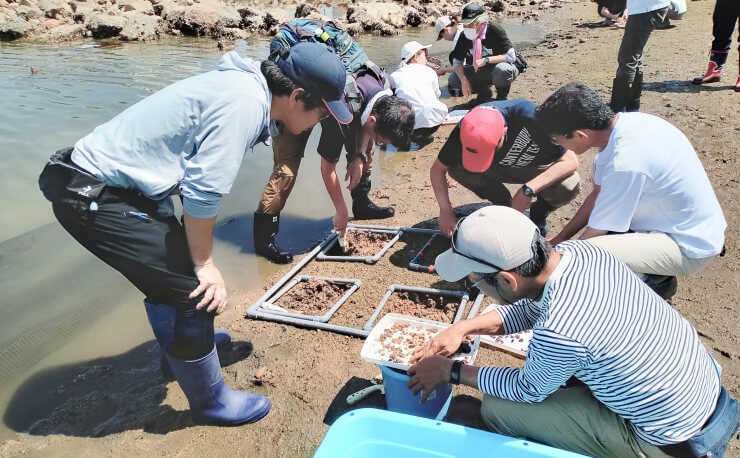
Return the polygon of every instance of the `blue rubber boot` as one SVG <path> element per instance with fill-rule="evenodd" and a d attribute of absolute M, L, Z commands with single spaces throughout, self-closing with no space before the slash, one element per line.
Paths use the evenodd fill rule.
<path fill-rule="evenodd" d="M 170 343 L 165 349 L 165 354 L 177 381 L 188 399 L 194 422 L 227 426 L 234 426 L 254 422 L 264 417 L 269 411 L 271 407 L 271 401 L 265 396 L 243 392 L 231 389 L 224 381 L 217 352 L 215 346 L 211 352 L 203 358 L 189 361 L 176 358 L 169 352 Z"/>
<path fill-rule="evenodd" d="M 155 304 L 146 300 L 144 302 L 148 318 L 156 339 L 162 349 L 174 339 L 174 327 L 176 312 L 173 306 L 161 304 Z M 214 333 L 215 344 L 218 350 L 222 350 L 230 344 L 232 339 L 229 333 L 224 330 L 219 330 Z M 162 354 L 160 362 L 160 367 L 163 377 L 167 380 L 173 380 L 174 377 L 166 357 Z"/>

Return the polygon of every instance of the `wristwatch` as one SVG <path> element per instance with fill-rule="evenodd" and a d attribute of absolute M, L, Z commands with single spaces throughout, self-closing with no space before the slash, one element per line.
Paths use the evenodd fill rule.
<path fill-rule="evenodd" d="M 455 384 L 460 384 L 460 376 L 461 366 L 463 365 L 463 361 L 459 360 L 455 360 L 452 365 L 451 371 L 450 374 L 450 383 Z"/>
<path fill-rule="evenodd" d="M 536 196 L 536 194 L 533 189 L 528 186 L 527 184 L 523 184 L 521 188 L 524 195 L 528 197 L 532 198 Z"/>

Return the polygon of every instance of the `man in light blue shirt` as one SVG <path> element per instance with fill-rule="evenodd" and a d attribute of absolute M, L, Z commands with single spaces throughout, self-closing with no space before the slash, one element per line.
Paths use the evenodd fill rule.
<path fill-rule="evenodd" d="M 309 130 L 319 121 L 331 115 L 342 120 L 352 116 L 340 99 L 344 93 L 345 71 L 340 59 L 324 45 L 306 43 L 281 53 L 274 61 L 257 62 L 232 52 L 225 55 L 216 70 L 179 81 L 133 105 L 77 142 L 74 148 L 64 148 L 53 155 L 38 180 L 61 225 L 88 250 L 120 272 L 146 295 L 145 307 L 156 338 L 165 351 L 165 366 L 172 372 L 188 398 L 195 421 L 232 426 L 257 421 L 268 413 L 272 404 L 267 397 L 233 390 L 224 383 L 214 341 L 213 317 L 224 309 L 227 295 L 224 280 L 212 257 L 213 231 L 222 196 L 230 191 L 244 154 L 258 142 L 265 141 L 276 132 L 275 123 L 296 134 Z M 175 217 L 171 197 L 179 193 L 183 203 L 183 223 Z M 221 342 L 229 342 L 229 334 L 220 334 Z"/>

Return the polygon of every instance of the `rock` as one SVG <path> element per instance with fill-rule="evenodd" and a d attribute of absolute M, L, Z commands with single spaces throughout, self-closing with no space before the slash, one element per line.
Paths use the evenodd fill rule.
<path fill-rule="evenodd" d="M 14 13 L 12 13 L 8 10 L 0 11 L 0 40 L 16 40 L 26 35 L 31 29 L 31 27 L 26 20 L 19 17 Z"/>
<path fill-rule="evenodd" d="M 125 18 L 121 16 L 115 16 L 108 14 L 102 14 L 96 13 L 88 23 L 89 28 L 94 38 L 108 38 L 118 36 L 121 31 L 124 27 L 126 22 Z"/>
<path fill-rule="evenodd" d="M 120 39 L 126 41 L 149 41 L 159 38 L 162 31 L 163 22 L 161 18 L 157 16 L 137 11 L 132 11 L 124 13 L 126 20 L 124 27 L 121 30 L 119 34 Z"/>
<path fill-rule="evenodd" d="M 148 1 L 138 0 L 119 0 L 117 3 L 117 7 L 124 12 L 137 11 L 142 13 L 151 15 L 154 14 L 154 9 L 152 3 Z"/>
<path fill-rule="evenodd" d="M 52 28 L 49 32 L 50 41 L 57 42 L 63 42 L 76 40 L 84 37 L 87 30 L 85 26 L 81 24 L 67 24 Z"/>

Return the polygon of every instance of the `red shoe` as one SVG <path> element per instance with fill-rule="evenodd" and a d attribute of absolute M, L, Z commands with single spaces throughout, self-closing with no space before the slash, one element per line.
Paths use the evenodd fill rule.
<path fill-rule="evenodd" d="M 697 77 L 692 80 L 692 83 L 698 85 L 717 82 L 720 81 L 722 71 L 723 67 L 718 66 L 714 61 L 710 61 L 706 72 L 703 76 Z"/>
<path fill-rule="evenodd" d="M 740 92 L 740 77 L 739 75 L 735 85 L 734 91 L 736 92 Z"/>

